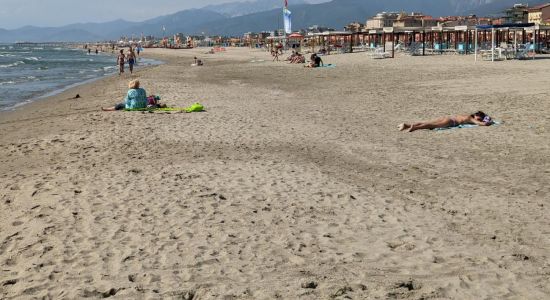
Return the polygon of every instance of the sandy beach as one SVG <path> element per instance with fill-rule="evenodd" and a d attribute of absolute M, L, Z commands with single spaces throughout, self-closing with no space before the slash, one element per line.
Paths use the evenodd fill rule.
<path fill-rule="evenodd" d="M 272 60 L 266 51 L 229 48 L 226 52 L 206 56 L 206 50 L 146 50 L 146 55 L 166 63 L 137 71 L 134 75 L 114 76 L 68 90 L 62 94 L 0 114 L 0 299 L 77 299 L 81 298 L 156 299 L 544 299 L 550 298 L 550 132 L 550 56 L 531 61 L 475 62 L 473 56 L 400 57 L 376 61 L 361 53 L 323 57 L 324 62 L 335 64 L 336 68 L 309 69 Z M 121 102 L 131 78 L 138 78 L 149 94 L 157 94 L 170 106 L 186 106 L 199 101 L 208 111 L 200 113 L 101 112 L 99 108 Z M 472 113 L 481 109 L 503 123 L 499 126 L 407 133 L 397 131 L 398 123 L 425 120 L 447 115 Z M 204 67 L 190 67 L 196 54 L 206 62 Z"/>

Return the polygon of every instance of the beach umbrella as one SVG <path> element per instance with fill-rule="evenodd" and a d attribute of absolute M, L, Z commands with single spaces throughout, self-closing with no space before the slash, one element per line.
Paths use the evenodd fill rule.
<path fill-rule="evenodd" d="M 305 37 L 302 34 L 298 33 L 293 33 L 289 35 L 288 38 L 302 39 Z"/>

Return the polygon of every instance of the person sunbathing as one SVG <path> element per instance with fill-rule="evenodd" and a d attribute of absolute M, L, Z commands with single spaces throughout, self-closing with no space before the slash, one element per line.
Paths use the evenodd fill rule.
<path fill-rule="evenodd" d="M 479 111 L 470 115 L 459 115 L 452 117 L 442 117 L 435 120 L 425 122 L 413 123 L 411 124 L 403 123 L 398 126 L 399 131 L 405 131 L 412 132 L 421 129 L 430 129 L 455 127 L 460 125 L 469 124 L 477 125 L 482 126 L 489 126 L 493 124 L 492 119 L 482 111 Z"/>
<path fill-rule="evenodd" d="M 103 111 L 113 111 L 127 109 L 133 109 L 146 108 L 148 103 L 145 89 L 140 88 L 140 82 L 137 80 L 133 80 L 129 82 L 129 90 L 126 97 L 125 96 L 124 102 L 116 104 L 114 107 L 102 108 Z"/>

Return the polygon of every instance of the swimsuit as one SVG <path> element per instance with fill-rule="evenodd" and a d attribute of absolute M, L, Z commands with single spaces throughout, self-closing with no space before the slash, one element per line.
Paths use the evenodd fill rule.
<path fill-rule="evenodd" d="M 451 123 L 451 126 L 449 127 L 455 127 L 459 125 L 457 121 L 454 117 L 451 117 L 450 119 Z"/>

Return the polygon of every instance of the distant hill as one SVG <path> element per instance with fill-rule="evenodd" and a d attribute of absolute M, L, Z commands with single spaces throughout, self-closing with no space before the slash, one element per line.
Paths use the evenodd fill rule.
<path fill-rule="evenodd" d="M 167 35 L 178 33 L 190 34 L 225 35 L 240 35 L 245 32 L 269 31 L 282 27 L 282 0 L 249 0 L 249 1 L 210 6 L 200 9 L 185 10 L 172 14 L 155 18 L 142 22 L 131 22 L 120 20 L 104 23 L 92 23 L 74 24 L 56 28 L 42 28 L 29 26 L 13 30 L 0 30 L 0 42 L 31 41 L 41 42 L 46 41 L 76 41 L 117 40 L 120 36 L 161 35 L 165 26 Z M 312 25 L 320 25 L 327 26 L 340 30 L 347 24 L 354 21 L 364 22 L 378 12 L 385 11 L 411 11 L 420 12 L 434 16 L 462 15 L 473 14 L 481 16 L 496 15 L 520 0 L 337 0 L 316 4 L 306 4 L 305 0 L 289 0 L 292 13 L 294 29 L 306 28 Z M 521 1 L 533 5 L 550 1 L 530 0 Z"/>
<path fill-rule="evenodd" d="M 73 24 L 61 27 L 61 29 L 71 30 L 75 29 L 87 31 L 88 32 L 99 37 L 112 36 L 116 36 L 118 33 L 131 28 L 137 26 L 142 23 L 135 22 L 131 22 L 120 19 L 114 21 L 102 23 L 83 23 Z"/>
<path fill-rule="evenodd" d="M 65 41 L 76 42 L 110 40 L 117 40 L 122 36 L 134 36 L 138 37 L 142 34 L 159 36 L 163 34 L 163 28 L 167 28 L 165 34 L 170 35 L 181 32 L 188 33 L 199 33 L 208 31 L 209 29 L 200 25 L 210 22 L 216 23 L 229 18 L 215 12 L 199 9 L 191 9 L 182 11 L 172 14 L 155 18 L 142 22 L 130 22 L 122 20 L 118 20 L 104 23 L 85 23 L 73 24 L 61 27 L 40 27 L 28 26 L 13 30 L 0 30 L 0 43 L 8 43 L 20 41 L 45 42 L 52 41 Z"/>
<path fill-rule="evenodd" d="M 121 36 L 128 36 L 132 35 L 139 36 L 142 34 L 159 36 L 163 34 L 163 28 L 166 28 L 166 35 L 172 35 L 178 33 L 185 33 L 189 34 L 193 33 L 210 32 L 207 27 L 202 26 L 206 23 L 222 24 L 229 18 L 218 13 L 202 9 L 192 9 L 178 12 L 174 14 L 159 17 L 139 23 L 139 24 L 126 28 L 121 28 L 120 30 L 112 32 L 109 37 L 112 38 L 118 38 Z"/>
<path fill-rule="evenodd" d="M 299 5 L 291 7 L 294 28 L 305 28 L 312 25 L 323 25 L 342 30 L 345 25 L 353 21 L 366 22 L 367 19 L 381 11 L 419 11 L 436 16 L 441 15 L 449 15 L 454 14 L 454 10 L 451 5 L 450 0 L 410 0 L 406 1 L 400 0 L 335 0 L 330 2 L 312 5 Z M 281 9 L 277 9 L 269 11 L 228 19 L 222 24 L 209 23 L 205 25 L 213 32 L 225 35 L 232 35 L 250 31 L 272 30 L 282 26 L 281 13 Z"/>
<path fill-rule="evenodd" d="M 279 8 L 281 8 L 282 0 L 256 0 L 258 1 L 253 1 L 235 2 L 225 3 L 217 5 L 211 5 L 203 7 L 202 9 L 211 11 L 216 12 L 225 16 L 230 17 L 236 17 L 261 12 L 267 11 Z M 291 4 L 293 5 L 309 4 L 304 0 L 290 0 Z"/>
<path fill-rule="evenodd" d="M 100 40 L 102 35 L 96 35 L 85 30 L 67 27 L 61 27 L 57 28 L 51 27 L 46 28 L 40 27 L 27 26 L 14 30 L 0 31 L 0 42 L 7 43 L 22 41 L 42 42 L 51 41 L 57 41 L 55 42 L 65 41 L 82 42 Z"/>

